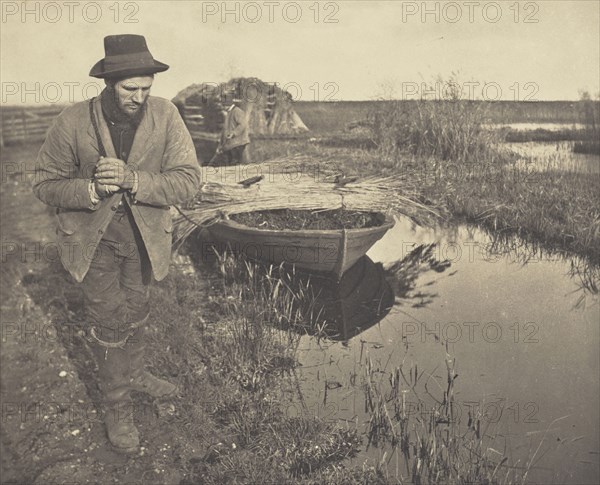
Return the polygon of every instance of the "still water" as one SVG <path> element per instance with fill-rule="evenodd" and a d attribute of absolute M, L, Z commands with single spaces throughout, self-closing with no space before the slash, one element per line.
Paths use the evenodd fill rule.
<path fill-rule="evenodd" d="M 360 378 L 368 359 L 384 384 L 394 368 L 415 369 L 420 381 L 407 398 L 416 400 L 417 388 L 423 400 L 440 398 L 447 381 L 446 361 L 452 358 L 458 375 L 454 383 L 455 401 L 459 418 L 464 425 L 469 411 L 482 413 L 489 446 L 498 451 L 498 460 L 508 455 L 507 466 L 524 467 L 533 456 L 535 460 L 527 479 L 531 483 L 599 483 L 599 348 L 600 308 L 597 296 L 582 289 L 577 276 L 569 277 L 570 261 L 536 253 L 520 244 L 495 246 L 485 232 L 465 226 L 452 230 L 433 230 L 416 227 L 402 218 L 344 278 L 341 287 L 329 288 L 329 311 L 337 315 L 337 329 L 333 338 L 301 337 L 298 356 L 300 361 L 298 401 L 304 410 L 339 422 L 358 422 L 361 430 L 367 418 Z M 385 457 L 390 475 L 407 478 L 400 454 L 387 445 L 371 446 L 352 460 L 358 466 L 368 459 L 373 463 Z"/>
<path fill-rule="evenodd" d="M 540 130 L 553 131 L 584 129 L 586 125 L 579 123 L 552 123 L 548 122 L 544 123 L 539 123 L 523 122 L 521 123 L 500 123 L 484 125 L 485 126 L 496 129 L 510 129 L 518 131 L 527 131 Z"/>
<path fill-rule="evenodd" d="M 516 164 L 521 170 L 534 171 L 546 171 L 550 170 L 569 171 L 592 174 L 596 175 L 600 174 L 600 156 L 591 154 L 574 153 L 572 150 L 574 142 L 570 141 L 561 141 L 557 142 L 536 142 L 506 143 L 502 145 L 518 155 L 519 159 Z"/>

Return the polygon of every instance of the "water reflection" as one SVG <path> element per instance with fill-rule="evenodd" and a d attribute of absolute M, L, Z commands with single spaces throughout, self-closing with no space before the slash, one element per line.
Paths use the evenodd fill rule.
<path fill-rule="evenodd" d="M 386 271 L 386 276 L 395 289 L 397 303 L 403 304 L 410 301 L 413 308 L 420 308 L 432 303 L 437 294 L 429 290 L 424 287 L 417 290 L 417 279 L 426 272 L 432 270 L 437 273 L 442 273 L 451 266 L 451 262 L 447 259 L 441 260 L 436 257 L 435 252 L 437 244 L 420 244 L 413 249 L 404 257 L 388 265 Z M 435 280 L 426 285 L 430 287 L 435 284 Z M 455 274 L 453 271 L 449 276 Z"/>
<path fill-rule="evenodd" d="M 388 314 L 394 303 L 394 292 L 390 284 L 386 279 L 382 263 L 374 263 L 368 256 L 362 256 L 350 269 L 345 272 L 338 283 L 334 277 L 320 277 L 313 275 L 297 275 L 297 279 L 305 279 L 310 278 L 310 286 L 315 297 L 315 305 L 319 311 L 313 313 L 314 317 L 312 323 L 307 328 L 310 333 L 319 333 L 333 340 L 346 342 L 374 325 Z"/>
<path fill-rule="evenodd" d="M 435 254 L 436 244 L 423 244 L 414 248 L 404 257 L 385 266 L 381 263 L 375 263 L 369 256 L 363 256 L 337 281 L 335 276 L 327 277 L 314 274 L 294 273 L 294 285 L 309 288 L 314 299 L 312 303 L 315 309 L 310 313 L 311 317 L 305 330 L 309 334 L 347 343 L 351 339 L 366 331 L 385 317 L 395 305 L 406 305 L 408 301 L 413 308 L 420 308 L 432 303 L 437 294 L 429 289 L 417 288 L 416 280 L 427 271 L 442 273 L 452 265 L 448 260 L 439 260 Z"/>

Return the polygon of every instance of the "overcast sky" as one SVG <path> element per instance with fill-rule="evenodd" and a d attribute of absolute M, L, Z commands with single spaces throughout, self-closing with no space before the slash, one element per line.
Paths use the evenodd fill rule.
<path fill-rule="evenodd" d="M 224 81 L 233 76 L 251 76 L 285 85 L 296 99 L 347 100 L 372 99 L 377 96 L 416 97 L 425 93 L 424 83 L 457 71 L 460 81 L 473 83 L 465 85 L 464 93 L 475 98 L 557 100 L 579 98 L 579 90 L 600 91 L 600 1 L 524 1 L 405 2 L 399 1 L 377 2 L 346 1 L 328 2 L 236 2 L 163 1 L 109 2 L 72 1 L 42 2 L 28 1 L 25 12 L 22 1 L 2 1 L 1 46 L 2 102 L 10 104 L 78 100 L 94 95 L 102 82 L 88 76 L 91 66 L 104 56 L 103 37 L 110 34 L 137 33 L 145 35 L 153 56 L 172 67 L 156 77 L 152 94 L 169 98 L 191 83 Z M 441 84 L 438 96 L 445 96 Z"/>

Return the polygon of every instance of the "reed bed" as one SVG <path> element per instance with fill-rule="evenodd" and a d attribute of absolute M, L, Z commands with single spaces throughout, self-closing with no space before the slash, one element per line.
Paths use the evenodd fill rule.
<path fill-rule="evenodd" d="M 402 175 L 395 175 L 383 177 L 371 176 L 356 180 L 350 179 L 335 169 L 335 164 L 328 163 L 320 164 L 309 156 L 280 157 L 261 164 L 251 164 L 235 167 L 203 168 L 203 184 L 192 202 L 178 208 L 174 220 L 177 243 L 182 243 L 197 227 L 207 227 L 216 222 L 237 213 L 282 209 L 322 211 L 340 209 L 359 211 L 375 211 L 401 213 L 421 224 L 430 224 L 440 217 L 436 208 L 419 202 L 415 182 Z M 258 183 L 248 186 L 241 182 L 252 177 L 263 177 Z"/>
<path fill-rule="evenodd" d="M 371 112 L 368 119 L 368 125 L 372 134 L 372 139 L 381 155 L 388 158 L 398 158 L 399 155 L 408 154 L 419 157 L 432 157 L 442 162 L 463 161 L 489 161 L 498 157 L 494 148 L 501 140 L 500 134 L 486 128 L 486 123 L 489 119 L 488 112 L 491 106 L 487 103 L 464 99 L 463 84 L 458 78 L 458 73 L 453 73 L 447 81 L 439 77 L 435 82 L 447 87 L 443 99 L 423 99 L 413 102 L 410 106 L 401 101 L 389 101 Z M 434 93 L 434 85 L 429 85 L 429 91 Z M 400 157 L 400 160 L 407 160 L 407 157 Z"/>

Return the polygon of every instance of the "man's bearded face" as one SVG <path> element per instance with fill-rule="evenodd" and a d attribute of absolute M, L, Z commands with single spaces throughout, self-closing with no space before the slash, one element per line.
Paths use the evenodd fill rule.
<path fill-rule="evenodd" d="M 114 87 L 115 99 L 120 110 L 131 118 L 135 117 L 140 111 L 146 102 L 148 98 L 153 81 L 153 76 L 140 76 L 121 80 L 114 83 Z"/>

